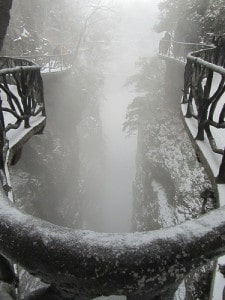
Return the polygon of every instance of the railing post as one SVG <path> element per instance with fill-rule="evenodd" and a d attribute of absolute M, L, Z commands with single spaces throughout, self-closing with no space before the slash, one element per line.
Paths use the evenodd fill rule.
<path fill-rule="evenodd" d="M 0 97 L 0 177 L 1 183 L 6 194 L 7 196 L 10 190 L 11 192 L 11 187 L 9 186 L 5 171 L 5 165 L 6 157 L 8 149 L 8 141 L 6 138 L 5 125 L 3 113 L 2 108 L 2 103 L 1 94 Z"/>
<path fill-rule="evenodd" d="M 193 114 L 193 108 L 192 104 L 193 96 L 192 89 L 191 87 L 188 99 L 187 110 L 185 116 L 187 118 L 191 118 Z"/>
<path fill-rule="evenodd" d="M 224 147 L 224 152 L 221 163 L 219 170 L 218 177 L 217 175 L 216 179 L 217 184 L 224 184 L 225 182 L 225 149 Z"/>
<path fill-rule="evenodd" d="M 49 66 L 49 74 L 51 71 L 51 60 L 49 56 L 48 60 Z"/>
<path fill-rule="evenodd" d="M 60 57 L 61 67 L 61 72 L 63 69 L 63 57 L 62 53 Z"/>
<path fill-rule="evenodd" d="M 3 114 L 2 109 L 2 105 L 1 94 L 0 97 L 0 169 L 3 170 L 4 170 L 4 160 L 3 156 L 4 142 L 4 129 L 5 127 Z M 1 179 L 2 181 L 2 178 Z"/>

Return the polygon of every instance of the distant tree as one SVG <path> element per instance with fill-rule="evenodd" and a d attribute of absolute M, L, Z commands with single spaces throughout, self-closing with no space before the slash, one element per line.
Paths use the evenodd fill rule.
<path fill-rule="evenodd" d="M 198 42 L 200 36 L 204 35 L 208 30 L 206 25 L 208 21 L 207 15 L 212 5 L 217 7 L 221 5 L 222 0 L 215 1 L 221 2 L 216 4 L 211 0 L 164 0 L 159 3 L 160 14 L 160 18 L 159 22 L 155 26 L 156 32 L 169 31 L 173 34 L 175 40 L 190 42 Z M 205 24 L 205 26 L 202 25 Z"/>
<path fill-rule="evenodd" d="M 141 58 L 137 64 L 139 71 L 138 73 L 130 77 L 128 81 L 127 80 L 127 85 L 132 85 L 137 93 L 140 93 L 141 95 L 134 98 L 133 100 L 128 106 L 126 117 L 126 120 L 123 125 L 123 130 L 127 132 L 128 136 L 132 134 L 138 130 L 140 119 L 143 119 L 144 116 L 148 116 L 150 111 L 152 107 L 152 103 L 153 99 L 158 98 L 163 98 L 163 91 L 162 76 L 163 78 L 162 66 L 155 57 L 153 58 Z"/>
<path fill-rule="evenodd" d="M 98 24 L 103 22 L 106 16 L 107 12 L 111 10 L 111 6 L 109 5 L 108 1 L 103 0 L 100 0 L 96 1 L 88 1 L 82 10 L 83 10 L 83 16 L 81 21 L 79 25 L 80 27 L 78 34 L 75 40 L 74 41 L 74 45 L 75 59 L 78 55 L 79 51 L 82 46 L 88 46 L 88 40 L 90 43 L 90 39 L 94 37 L 95 43 L 101 42 L 101 38 L 105 39 L 105 36 L 97 34 L 93 34 L 93 28 L 95 31 L 100 29 L 99 28 Z M 105 30 L 106 28 L 106 24 L 104 24 Z M 103 14 L 104 11 L 104 16 Z"/>
<path fill-rule="evenodd" d="M 10 11 L 12 4 L 12 0 L 6 0 L 8 1 L 2 0 L 0 0 L 0 51 L 1 51 L 3 46 L 3 42 L 6 32 L 9 23 L 10 15 Z"/>
<path fill-rule="evenodd" d="M 11 14 L 11 18 L 5 41 L 3 50 L 5 54 L 10 56 L 17 55 L 43 54 L 47 54 L 49 51 L 49 43 L 45 38 L 44 31 L 47 26 L 47 21 L 49 17 L 53 3 L 53 2 L 48 0 L 44 1 L 42 0 L 38 1 L 30 0 L 19 0 L 13 2 Z"/>
<path fill-rule="evenodd" d="M 216 34 L 214 35 L 218 35 L 224 32 L 225 32 L 225 0 L 211 0 L 207 8 L 204 15 L 204 18 L 201 19 L 201 28 L 202 32 L 211 32 Z"/>
<path fill-rule="evenodd" d="M 111 24 L 110 19 L 112 15 L 112 6 L 109 0 L 85 0 L 81 1 L 77 0 L 72 1 L 68 0 L 41 0 L 37 1 L 33 0 L 18 0 L 13 3 L 10 25 L 7 32 L 3 50 L 5 55 L 11 56 L 16 55 L 33 55 L 60 54 L 62 48 L 65 54 L 67 50 L 73 51 L 75 59 L 79 58 L 88 65 L 92 62 L 97 62 L 100 58 L 105 50 L 109 40 Z"/>

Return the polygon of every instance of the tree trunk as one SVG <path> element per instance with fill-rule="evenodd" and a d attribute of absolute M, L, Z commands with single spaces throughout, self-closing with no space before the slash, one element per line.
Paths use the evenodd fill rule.
<path fill-rule="evenodd" d="M 0 0 L 0 52 L 2 49 L 3 45 L 3 41 L 6 33 L 10 18 L 10 10 L 12 6 L 12 0 Z"/>

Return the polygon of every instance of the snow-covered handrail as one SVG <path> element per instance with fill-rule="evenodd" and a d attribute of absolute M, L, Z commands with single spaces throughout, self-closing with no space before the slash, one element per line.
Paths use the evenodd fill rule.
<path fill-rule="evenodd" d="M 225 70 L 223 67 L 224 63 L 223 58 L 224 60 L 223 54 L 220 53 L 220 49 L 216 48 L 210 48 L 194 52 L 188 54 L 187 59 L 187 63 L 185 67 L 184 82 L 184 89 L 183 104 L 187 104 L 186 118 L 193 118 L 197 120 L 197 131 L 196 140 L 202 141 L 207 138 L 213 152 L 222 155 L 221 164 L 218 171 L 218 175 L 216 179 L 217 183 L 225 183 L 225 142 L 221 144 L 223 142 L 219 135 L 219 130 L 225 130 L 225 104 L 222 96 L 225 91 Z M 216 78 L 218 83 L 214 84 Z"/>
<path fill-rule="evenodd" d="M 46 116 L 45 110 L 42 79 L 40 73 L 40 67 L 25 59 L 5 57 L 0 57 L 0 178 L 3 185 L 7 190 L 9 188 L 6 182 L 5 173 L 6 154 L 9 146 L 9 136 L 14 129 L 23 128 L 29 128 L 31 119 L 37 116 Z"/>
<path fill-rule="evenodd" d="M 89 298 L 97 296 L 114 294 L 131 296 L 147 295 L 149 300 L 157 295 L 168 295 L 168 291 L 177 287 L 182 279 L 189 273 L 191 269 L 199 266 L 207 260 L 215 257 L 225 252 L 225 240 L 224 236 L 225 228 L 225 208 L 218 209 L 198 219 L 188 221 L 180 225 L 162 230 L 146 232 L 123 234 L 109 234 L 78 230 L 60 227 L 21 212 L 12 204 L 8 202 L 3 190 L 0 187 L 0 252 L 22 266 L 32 274 L 40 278 L 47 283 L 53 285 L 61 294 L 80 295 Z M 19 78 L 7 75 L 7 86 Z M 30 89 L 34 81 L 26 81 Z M 14 150 L 9 148 L 7 157 L 13 156 L 9 153 Z M 20 82 L 18 94 L 22 91 Z M 21 68 L 21 73 L 26 72 Z M 4 82 L 0 82 L 4 88 Z M 6 95 L 11 96 L 11 92 Z"/>
<path fill-rule="evenodd" d="M 69 53 L 65 54 L 48 55 L 28 56 L 22 57 L 33 62 L 41 67 L 41 71 L 42 73 L 46 73 L 57 72 L 67 70 L 71 68 L 72 66 L 72 61 L 73 55 L 72 53 Z"/>
<path fill-rule="evenodd" d="M 184 78 L 184 94 L 182 103 L 187 105 L 187 111 L 185 115 L 186 118 L 193 118 L 197 120 L 198 124 L 198 130 L 196 140 L 204 140 L 205 136 L 206 135 L 211 148 L 214 153 L 222 155 L 221 162 L 216 179 L 216 183 L 225 183 L 225 143 L 222 145 L 218 145 L 215 137 L 216 134 L 215 129 L 225 129 L 225 104 L 222 98 L 225 91 L 225 74 L 223 49 L 221 49 L 212 45 L 189 43 L 165 40 L 161 39 L 159 50 L 160 57 L 167 59 L 174 59 L 180 62 L 186 62 Z M 215 83 L 212 89 L 213 78 L 217 75 L 219 78 L 219 83 L 215 89 Z"/>
<path fill-rule="evenodd" d="M 190 52 L 197 51 L 203 49 L 204 49 L 208 46 L 207 45 L 199 43 L 188 43 L 171 40 L 167 40 L 161 39 L 160 43 L 159 44 L 159 54 L 163 57 L 171 58 L 184 62 L 186 62 L 188 53 Z"/>
<path fill-rule="evenodd" d="M 225 228 L 225 209 L 218 209 L 196 220 L 192 220 L 171 228 L 149 232 L 122 234 L 113 234 L 99 233 L 88 231 L 74 230 L 57 226 L 25 214 L 8 204 L 3 194 L 0 198 L 0 251 L 15 262 L 21 265 L 32 274 L 40 278 L 46 283 L 54 285 L 59 292 L 64 292 L 74 295 L 83 295 L 89 299 L 96 296 L 114 294 L 131 296 L 148 295 L 149 299 L 163 292 L 168 294 L 168 290 L 178 285 L 191 269 L 224 252 L 225 248 L 225 240 L 224 236 Z"/>
<path fill-rule="evenodd" d="M 0 69 L 0 78 L 1 104 L 0 110 L 2 115 L 3 113 L 2 127 L 5 132 L 10 130 L 19 128 L 22 122 L 24 122 L 24 127 L 29 129 L 30 125 L 29 122 L 31 117 L 37 116 L 39 114 L 45 115 L 45 109 L 43 93 L 43 85 L 40 73 L 40 67 L 24 59 L 15 59 L 3 57 L 4 58 L 0 58 L 0 65 L 2 69 Z"/>

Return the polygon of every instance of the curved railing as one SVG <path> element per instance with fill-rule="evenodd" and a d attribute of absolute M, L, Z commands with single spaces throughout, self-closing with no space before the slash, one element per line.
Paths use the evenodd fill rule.
<path fill-rule="evenodd" d="M 46 115 L 45 110 L 42 79 L 40 73 L 40 67 L 30 61 L 23 59 L 18 59 L 6 57 L 0 57 L 0 133 L 0 177 L 5 190 L 9 189 L 9 188 L 5 174 L 5 168 L 7 153 L 9 146 L 9 140 L 13 140 L 18 133 L 15 129 L 23 128 L 27 129 L 31 127 L 31 124 L 37 116 L 41 115 L 43 118 Z"/>
<path fill-rule="evenodd" d="M 160 55 L 169 57 L 174 58 L 181 61 L 186 62 L 188 53 L 204 49 L 208 48 L 210 47 L 205 44 L 201 43 L 188 43 L 171 40 L 169 40 L 161 39 L 160 43 L 159 44 L 159 53 Z"/>
<path fill-rule="evenodd" d="M 224 237 L 225 225 L 225 208 L 215 210 L 209 214 L 202 217 L 171 228 L 149 232 L 122 234 L 115 234 L 97 233 L 89 231 L 76 230 L 60 227 L 21 212 L 16 209 L 14 205 L 9 203 L 5 195 L 4 190 L 0 188 L 0 252 L 45 282 L 52 285 L 62 295 L 80 295 L 88 298 L 97 296 L 114 294 L 119 295 L 136 296 L 147 295 L 149 300 L 158 295 L 164 295 L 165 300 L 170 290 L 174 290 L 185 276 L 189 273 L 192 268 L 196 268 L 208 259 L 218 256 L 225 251 L 225 241 Z M 19 60 L 13 60 L 4 58 L 1 65 L 7 68 L 0 71 L 0 87 L 5 94 L 8 105 L 2 111 L 1 116 L 2 136 L 7 139 L 7 133 L 18 128 L 18 123 L 24 127 L 24 131 L 29 130 L 30 122 L 30 117 L 38 112 L 45 115 L 42 88 L 42 82 L 40 76 L 40 68 L 31 65 L 30 61 L 23 60 L 19 61 L 25 66 L 18 66 Z M 5 113 L 12 115 L 17 121 L 6 132 Z M 7 146 L 1 160 L 9 160 L 16 149 Z M 187 84 L 186 96 L 190 94 L 190 86 Z M 11 85 L 16 86 L 16 91 L 12 90 Z"/>
<path fill-rule="evenodd" d="M 190 53 L 187 58 L 187 63 L 185 68 L 183 104 L 187 103 L 187 108 L 185 118 L 194 118 L 197 122 L 197 134 L 195 139 L 200 141 L 207 140 L 213 153 L 221 155 L 221 161 L 216 180 L 217 183 L 225 183 L 225 139 L 224 141 L 225 133 L 225 102 L 223 96 L 225 89 L 225 69 L 217 64 L 220 59 L 217 48 L 213 48 Z"/>
<path fill-rule="evenodd" d="M 224 138 L 221 138 L 221 129 L 225 128 L 225 103 L 222 97 L 225 90 L 225 82 L 224 78 L 225 74 L 225 69 L 222 67 L 224 58 L 221 55 L 220 50 L 212 45 L 175 42 L 174 41 L 169 44 L 168 51 L 160 54 L 162 56 L 180 61 L 186 62 L 184 78 L 183 100 L 182 103 L 187 105 L 187 109 L 185 115 L 186 118 L 194 118 L 197 122 L 197 133 L 195 139 L 202 141 L 207 139 L 213 153 L 221 155 L 221 161 L 216 179 L 216 183 L 225 183 L 225 141 L 223 142 Z"/>
<path fill-rule="evenodd" d="M 7 195 L 10 202 L 14 202 L 9 175 L 8 166 L 15 156 L 16 153 L 20 152 L 25 141 L 30 138 L 30 136 L 43 130 L 45 123 L 45 110 L 43 90 L 43 85 L 39 67 L 29 60 L 18 58 L 0 57 L 0 180 L 5 194 Z M 0 268 L 3 273 L 1 276 L 1 281 L 5 278 L 8 282 L 9 277 L 7 277 L 10 273 L 10 279 L 17 287 L 17 279 L 14 273 L 14 269 L 8 261 L 0 255 Z M 0 291 L 0 297 L 2 297 L 5 292 Z"/>
<path fill-rule="evenodd" d="M 43 73 L 47 73 L 63 71 L 70 69 L 72 66 L 72 62 L 73 54 L 71 53 L 66 53 L 68 54 L 54 55 L 31 56 L 23 57 L 23 58 L 27 59 L 40 66 L 41 68 L 41 72 Z"/>
<path fill-rule="evenodd" d="M 166 59 L 175 59 L 184 62 L 186 61 L 184 77 L 184 85 L 182 103 L 182 112 L 185 119 L 185 123 L 191 136 L 195 138 L 194 146 L 205 163 L 204 164 L 210 176 L 214 177 L 213 181 L 217 190 L 219 203 L 220 206 L 224 206 L 225 160 L 225 94 L 225 60 L 224 49 L 210 45 L 205 45 L 204 49 L 191 49 L 187 54 L 186 60 L 175 55 L 172 51 L 160 55 Z M 214 272 L 211 290 L 210 299 L 217 299 L 219 294 L 223 294 L 223 284 L 220 283 L 219 275 L 216 267 Z M 224 263 L 224 257 L 220 257 L 216 264 Z"/>

